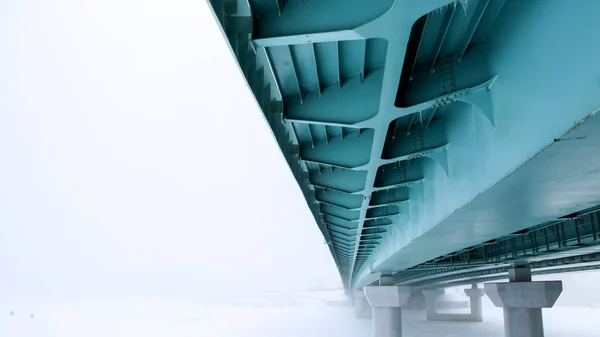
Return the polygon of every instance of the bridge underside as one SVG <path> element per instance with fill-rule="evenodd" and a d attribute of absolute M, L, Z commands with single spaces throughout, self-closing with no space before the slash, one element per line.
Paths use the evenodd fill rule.
<path fill-rule="evenodd" d="M 500 265 L 516 261 L 557 261 L 567 253 L 589 268 L 597 266 L 585 258 L 594 255 L 600 226 L 585 210 L 600 205 L 600 118 L 594 114 L 600 107 L 600 49 L 599 22 L 600 2 L 580 0 L 463 0 L 397 1 L 326 0 L 210 0 L 211 5 L 243 73 L 280 146 L 326 240 L 346 288 L 364 286 L 382 274 L 394 274 L 398 283 L 458 282 L 493 274 Z M 558 246 L 545 249 L 541 244 L 543 229 Z M 459 266 L 476 273 L 451 277 Z M 559 226 L 571 228 L 566 233 Z"/>

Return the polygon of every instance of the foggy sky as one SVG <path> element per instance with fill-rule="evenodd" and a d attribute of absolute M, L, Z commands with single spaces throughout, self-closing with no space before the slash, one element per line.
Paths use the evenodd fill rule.
<path fill-rule="evenodd" d="M 26 298 L 30 297 L 193 296 L 203 292 L 301 289 L 339 286 L 339 280 L 332 258 L 278 147 L 252 97 L 204 0 L 151 1 L 133 0 L 22 0 L 0 2 L 0 173 L 0 297 Z"/>

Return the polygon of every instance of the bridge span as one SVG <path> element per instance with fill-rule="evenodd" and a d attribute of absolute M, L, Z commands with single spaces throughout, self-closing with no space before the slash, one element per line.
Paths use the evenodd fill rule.
<path fill-rule="evenodd" d="M 281 149 L 332 254 L 347 291 L 364 290 L 387 330 L 376 330 L 378 336 L 396 336 L 389 309 L 400 309 L 403 291 L 464 284 L 481 283 L 511 276 L 512 283 L 485 286 L 489 296 L 496 290 L 496 304 L 514 308 L 525 305 L 536 312 L 528 322 L 532 337 L 541 327 L 541 305 L 550 306 L 559 284 L 528 282 L 532 274 L 557 273 L 600 268 L 600 155 L 600 116 L 600 42 L 600 2 L 583 0 L 426 0 L 208 0 L 241 70 Z M 532 294 L 527 305 L 505 296 L 524 287 Z"/>

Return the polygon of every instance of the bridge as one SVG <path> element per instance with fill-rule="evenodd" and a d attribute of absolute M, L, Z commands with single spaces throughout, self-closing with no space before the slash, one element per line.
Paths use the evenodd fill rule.
<path fill-rule="evenodd" d="M 504 318 L 510 320 L 512 309 L 532 311 L 519 336 L 538 336 L 541 330 L 541 307 L 551 307 L 562 289 L 560 282 L 530 282 L 532 274 L 558 273 L 600 268 L 600 116 L 600 49 L 599 22 L 600 2 L 581 0 L 426 0 L 208 0 L 244 76 L 281 149 L 330 250 L 347 292 L 358 291 L 357 298 L 367 297 L 379 321 L 376 336 L 397 336 L 401 331 L 389 314 L 404 305 L 414 290 L 490 282 L 509 277 L 510 283 L 487 283 L 484 290 L 496 305 L 506 307 Z"/>

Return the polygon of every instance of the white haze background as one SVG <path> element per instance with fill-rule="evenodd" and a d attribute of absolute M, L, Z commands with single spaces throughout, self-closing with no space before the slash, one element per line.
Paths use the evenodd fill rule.
<path fill-rule="evenodd" d="M 302 196 L 233 59 L 207 4 L 201 0 L 153 1 L 126 0 L 21 0 L 0 2 L 0 218 L 0 297 L 18 300 L 30 298 L 72 298 L 191 297 L 204 292 L 272 291 L 339 287 L 336 268 Z"/>

